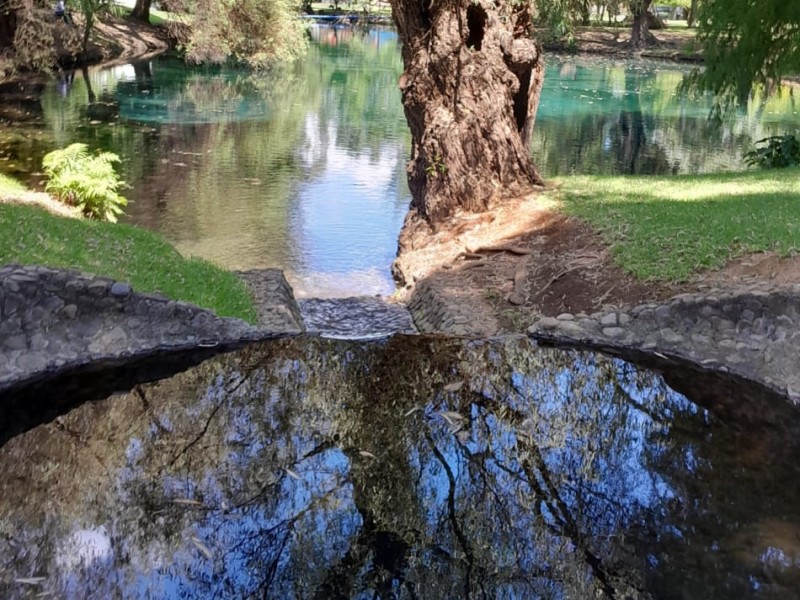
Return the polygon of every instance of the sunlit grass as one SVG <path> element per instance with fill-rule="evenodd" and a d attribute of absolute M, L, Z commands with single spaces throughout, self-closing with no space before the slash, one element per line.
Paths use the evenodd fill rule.
<path fill-rule="evenodd" d="M 18 181 L 4 174 L 0 173 L 0 195 L 11 195 L 27 191 L 26 188 Z"/>
<path fill-rule="evenodd" d="M 557 189 L 549 194 L 561 201 L 564 210 L 591 223 L 611 246 L 615 259 L 624 269 L 645 280 L 684 280 L 698 270 L 720 267 L 733 258 L 751 252 L 773 251 L 786 255 L 800 249 L 800 168 L 694 176 L 606 177 L 598 176 L 579 176 L 560 179 L 555 182 Z"/>
<path fill-rule="evenodd" d="M 0 174 L 0 265 L 12 263 L 68 268 L 128 282 L 139 292 L 155 292 L 176 300 L 183 300 L 214 311 L 221 316 L 239 317 L 254 323 L 256 317 L 252 301 L 243 283 L 236 275 L 203 260 L 184 258 L 168 243 L 156 234 L 128 225 L 60 217 L 35 206 L 1 202 L 3 198 L 26 190 L 18 182 Z"/>

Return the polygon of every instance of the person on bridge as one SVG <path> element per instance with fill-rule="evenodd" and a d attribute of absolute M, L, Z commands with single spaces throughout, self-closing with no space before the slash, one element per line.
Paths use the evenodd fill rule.
<path fill-rule="evenodd" d="M 63 19 L 66 24 L 71 25 L 75 25 L 70 12 L 66 8 L 66 0 L 58 0 L 55 7 L 54 14 L 57 19 L 59 18 Z"/>

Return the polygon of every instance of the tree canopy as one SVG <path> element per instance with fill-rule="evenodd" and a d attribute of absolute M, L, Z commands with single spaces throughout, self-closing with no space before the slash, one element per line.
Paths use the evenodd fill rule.
<path fill-rule="evenodd" d="M 800 72 L 800 2 L 781 0 L 704 0 L 700 8 L 698 28 L 705 55 L 706 68 L 700 79 L 704 87 L 720 95 L 735 95 L 739 98 L 745 97 L 755 85 L 763 85 L 768 88 L 787 74 Z"/>

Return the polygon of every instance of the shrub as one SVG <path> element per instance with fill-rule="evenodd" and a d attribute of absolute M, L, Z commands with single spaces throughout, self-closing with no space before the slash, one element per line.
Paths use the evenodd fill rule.
<path fill-rule="evenodd" d="M 756 166 L 767 169 L 772 168 L 780 168 L 800 165 L 800 143 L 794 135 L 767 137 L 756 142 L 756 148 L 744 154 L 744 161 L 750 166 Z"/>
<path fill-rule="evenodd" d="M 120 161 L 119 157 L 112 153 L 89 154 L 87 144 L 75 143 L 66 148 L 48 153 L 43 160 L 43 168 L 49 180 L 45 189 L 60 200 L 80 208 L 84 214 L 93 218 L 115 222 L 127 204 L 126 199 L 117 192 L 125 184 L 119 178 L 112 164 Z"/>

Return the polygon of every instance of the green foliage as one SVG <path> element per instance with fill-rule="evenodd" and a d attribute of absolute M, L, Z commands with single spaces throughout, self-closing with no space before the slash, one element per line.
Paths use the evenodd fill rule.
<path fill-rule="evenodd" d="M 7 195 L 12 195 L 25 192 L 26 188 L 17 180 L 4 174 L 0 173 L 0 197 Z"/>
<path fill-rule="evenodd" d="M 231 59 L 245 63 L 252 67 L 260 68 L 291 60 L 302 55 L 307 47 L 304 27 L 297 15 L 297 5 L 295 0 L 242 0 L 234 3 L 223 0 L 178 0 L 170 3 L 171 9 L 186 13 L 189 17 L 190 28 L 183 49 L 188 60 L 195 63 L 221 63 Z"/>
<path fill-rule="evenodd" d="M 135 290 L 142 292 L 157 292 L 175 300 L 183 300 L 214 311 L 221 316 L 239 317 L 254 323 L 256 316 L 252 301 L 242 281 L 236 275 L 203 260 L 183 258 L 169 243 L 154 233 L 125 224 L 111 224 L 98 221 L 58 217 L 34 206 L 0 203 L 0 264 L 12 263 L 41 265 L 75 269 L 129 282 Z"/>
<path fill-rule="evenodd" d="M 800 165 L 800 143 L 794 135 L 786 135 L 782 136 L 774 136 L 762 139 L 756 142 L 756 148 L 744 154 L 744 161 L 751 166 L 757 166 L 766 169 L 791 167 Z"/>
<path fill-rule="evenodd" d="M 774 82 L 786 74 L 800 72 L 800 2 L 783 0 L 704 0 L 700 7 L 698 26 L 698 35 L 703 47 L 707 67 L 699 78 L 703 86 L 721 96 L 729 96 L 740 101 L 746 98 L 754 85 L 762 85 L 769 89 L 773 88 Z"/>
<path fill-rule="evenodd" d="M 123 184 L 112 166 L 121 159 L 115 154 L 106 152 L 95 155 L 89 155 L 87 144 L 77 143 L 49 153 L 43 157 L 43 168 L 49 179 L 45 190 L 61 200 L 80 208 L 83 213 L 91 217 L 116 223 L 117 215 L 123 214 L 123 207 L 127 205 L 127 200 L 117 192 Z"/>
<path fill-rule="evenodd" d="M 644 280 L 685 280 L 700 269 L 721 267 L 729 260 L 747 253 L 773 251 L 786 255 L 800 248 L 800 213 L 797 209 L 797 200 L 800 195 L 800 168 L 788 171 L 753 171 L 695 176 L 642 177 L 620 176 L 614 177 L 592 176 L 564 178 L 555 194 L 567 213 L 583 218 L 595 227 L 611 246 L 615 261 L 627 271 Z"/>
<path fill-rule="evenodd" d="M 84 17 L 84 24 L 82 42 L 82 50 L 86 53 L 90 37 L 97 15 L 105 13 L 109 13 L 116 14 L 119 10 L 116 4 L 113 0 L 77 0 L 80 7 L 80 11 Z"/>

